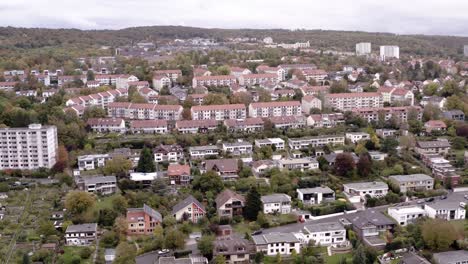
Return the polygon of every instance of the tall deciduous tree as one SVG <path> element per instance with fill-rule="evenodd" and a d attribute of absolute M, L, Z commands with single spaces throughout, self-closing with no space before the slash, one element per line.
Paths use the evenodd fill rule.
<path fill-rule="evenodd" d="M 80 219 L 87 213 L 93 210 L 96 202 L 94 195 L 84 191 L 72 191 L 67 194 L 65 201 L 65 207 L 72 217 Z"/>
<path fill-rule="evenodd" d="M 340 176 L 344 176 L 346 175 L 356 167 L 355 163 L 353 158 L 350 153 L 341 153 L 336 156 L 334 168 L 335 173 Z"/>
<path fill-rule="evenodd" d="M 254 187 L 249 190 L 249 191 L 246 198 L 246 205 L 244 209 L 244 214 L 245 218 L 249 220 L 254 221 L 257 219 L 259 213 L 262 209 L 261 195 L 260 194 L 255 187 Z"/>
<path fill-rule="evenodd" d="M 205 192 L 211 191 L 215 194 L 217 194 L 223 190 L 224 186 L 223 182 L 221 178 L 216 172 L 212 171 L 207 172 L 197 176 L 195 176 L 193 183 L 193 189 Z"/>
<path fill-rule="evenodd" d="M 107 175 L 113 175 L 113 174 L 117 175 L 126 174 L 132 167 L 132 162 L 126 158 L 122 156 L 116 156 L 112 159 L 107 161 L 103 169 L 104 174 Z"/>
<path fill-rule="evenodd" d="M 358 173 L 363 177 L 368 177 L 371 171 L 372 163 L 368 153 L 363 153 L 359 156 L 359 160 L 357 164 Z"/>
<path fill-rule="evenodd" d="M 141 172 L 146 173 L 153 172 L 156 170 L 153 155 L 151 149 L 144 147 L 140 155 L 140 157 L 136 170 L 137 172 Z"/>
<path fill-rule="evenodd" d="M 452 223 L 443 220 L 437 219 L 428 219 L 423 223 L 422 228 L 422 235 L 426 246 L 433 250 L 441 251 L 448 250 L 450 246 L 457 238 L 457 234 L 455 229 Z"/>

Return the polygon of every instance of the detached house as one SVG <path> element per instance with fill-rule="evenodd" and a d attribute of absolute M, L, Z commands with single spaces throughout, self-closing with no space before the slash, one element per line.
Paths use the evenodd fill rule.
<path fill-rule="evenodd" d="M 448 140 L 444 140 L 440 139 L 442 140 L 430 141 L 417 141 L 415 149 L 416 152 L 421 155 L 424 154 L 439 154 L 443 155 L 448 154 L 448 153 L 450 149 L 450 144 Z"/>
<path fill-rule="evenodd" d="M 272 233 L 270 234 L 264 234 L 252 236 L 253 241 L 255 245 L 257 252 L 262 252 L 268 256 L 275 256 L 279 254 L 282 255 L 291 255 L 294 251 L 299 255 L 301 248 L 301 244 L 298 238 L 294 234 L 290 233 Z"/>
<path fill-rule="evenodd" d="M 238 166 L 238 159 L 215 159 L 211 160 L 207 160 L 203 163 L 202 164 L 203 168 L 202 169 L 203 172 L 210 171 L 214 171 L 219 175 L 220 175 L 223 180 L 233 180 L 237 178 L 238 178 L 239 167 Z"/>
<path fill-rule="evenodd" d="M 185 185 L 189 184 L 191 179 L 190 166 L 185 164 L 184 165 L 176 164 L 169 164 L 167 172 L 167 175 L 171 182 L 171 184 L 184 185 Z"/>
<path fill-rule="evenodd" d="M 191 195 L 185 199 L 174 206 L 172 210 L 173 215 L 177 221 L 182 221 L 187 220 L 191 222 L 196 223 L 202 218 L 206 215 L 206 211 L 203 205 L 197 200 L 192 196 Z"/>
<path fill-rule="evenodd" d="M 384 197 L 388 192 L 388 186 L 386 183 L 379 181 L 375 181 L 373 182 L 365 182 L 351 183 L 343 184 L 344 192 L 350 201 L 354 203 L 360 202 L 361 200 L 365 201 L 367 194 L 371 197 Z"/>
<path fill-rule="evenodd" d="M 177 162 L 183 160 L 184 156 L 183 148 L 179 145 L 175 144 L 171 145 L 163 145 L 161 144 L 153 149 L 153 153 L 155 162 L 157 163 L 166 161 L 169 162 Z"/>
<path fill-rule="evenodd" d="M 427 133 L 431 133 L 434 131 L 436 131 L 443 132 L 447 130 L 447 125 L 441 120 L 430 120 L 424 124 L 424 127 Z"/>
<path fill-rule="evenodd" d="M 276 213 L 283 214 L 289 214 L 291 211 L 291 198 L 289 195 L 283 194 L 272 194 L 270 195 L 262 196 L 261 199 L 263 206 L 263 212 L 266 214 L 272 214 Z"/>
<path fill-rule="evenodd" d="M 227 264 L 250 264 L 250 256 L 254 251 L 253 246 L 249 240 L 233 235 L 229 236 L 217 237 L 213 244 L 213 256 L 223 255 Z"/>
<path fill-rule="evenodd" d="M 298 189 L 296 190 L 298 194 L 298 198 L 303 204 L 308 205 L 319 204 L 323 202 L 327 202 L 334 201 L 335 199 L 335 192 L 328 187 L 316 187 L 314 188 L 306 188 Z"/>
<path fill-rule="evenodd" d="M 87 246 L 91 244 L 97 240 L 97 223 L 87 223 L 89 224 L 69 225 L 66 230 L 65 233 L 66 244 L 69 246 Z"/>
<path fill-rule="evenodd" d="M 421 191 L 432 190 L 434 185 L 434 179 L 428 175 L 422 174 L 414 174 L 410 175 L 395 175 L 389 176 L 389 181 L 397 185 L 402 193 L 406 193 L 408 191 Z"/>
<path fill-rule="evenodd" d="M 380 237 L 387 232 L 392 232 L 396 225 L 394 221 L 386 216 L 381 212 L 377 210 L 372 209 L 368 209 L 351 215 L 346 216 L 346 218 L 352 225 L 353 230 L 357 233 L 364 243 L 370 246 L 378 248 L 384 248 L 386 244 L 385 240 Z"/>
<path fill-rule="evenodd" d="M 226 218 L 230 219 L 234 216 L 242 216 L 243 209 L 245 205 L 245 198 L 241 195 L 229 189 L 226 189 L 218 195 L 215 200 L 216 204 L 217 213 L 220 218 Z"/>
<path fill-rule="evenodd" d="M 323 223 L 319 223 L 315 224 L 305 225 L 302 231 L 295 236 L 298 237 L 302 244 L 307 245 L 310 241 L 314 241 L 314 245 L 324 246 L 335 245 L 340 245 L 346 243 L 346 228 L 339 222 L 327 222 Z"/>

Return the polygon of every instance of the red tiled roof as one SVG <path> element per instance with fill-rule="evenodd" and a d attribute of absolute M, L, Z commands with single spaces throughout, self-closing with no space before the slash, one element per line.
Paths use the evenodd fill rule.
<path fill-rule="evenodd" d="M 120 118 L 90 118 L 89 120 L 88 118 L 87 124 L 91 126 L 100 125 L 104 125 L 119 126 L 124 120 Z"/>
<path fill-rule="evenodd" d="M 135 120 L 130 122 L 130 127 L 133 128 L 150 128 L 163 127 L 167 127 L 167 121 L 165 120 Z"/>
<path fill-rule="evenodd" d="M 274 124 L 285 124 L 294 123 L 302 121 L 306 121 L 301 117 L 291 116 L 281 116 L 277 117 L 272 117 L 268 119 Z"/>
<path fill-rule="evenodd" d="M 447 127 L 445 123 L 441 120 L 429 120 L 429 121 L 425 123 L 426 128 L 427 127 L 440 128 L 445 128 Z"/>
<path fill-rule="evenodd" d="M 208 105 L 196 106 L 192 106 L 191 110 L 194 111 L 204 111 L 223 110 L 227 110 L 242 109 L 246 109 L 246 106 L 243 104 L 226 104 L 224 105 Z"/>
<path fill-rule="evenodd" d="M 302 100 L 309 102 L 311 102 L 313 100 L 318 99 L 318 98 L 312 95 L 306 95 L 304 96 L 303 96 Z"/>
<path fill-rule="evenodd" d="M 241 120 L 229 119 L 224 121 L 225 125 L 229 127 L 233 127 L 243 125 L 248 125 L 246 126 L 255 125 L 263 125 L 264 123 L 264 121 L 260 118 L 247 118 L 243 120 Z"/>
<path fill-rule="evenodd" d="M 205 127 L 216 127 L 218 124 L 219 123 L 215 120 L 210 120 L 212 119 L 208 120 L 180 120 L 176 122 L 176 128 L 186 128 Z"/>
<path fill-rule="evenodd" d="M 193 78 L 196 80 L 201 80 L 199 81 L 208 80 L 236 80 L 236 77 L 232 75 L 216 75 L 212 76 L 197 76 Z"/>
<path fill-rule="evenodd" d="M 169 176 L 175 176 L 186 175 L 190 175 L 190 166 L 188 165 L 173 164 L 169 164 L 167 174 Z"/>
<path fill-rule="evenodd" d="M 250 74 L 242 75 L 242 78 L 247 79 L 265 78 L 278 78 L 277 74 L 271 73 L 261 73 L 259 74 Z"/>
<path fill-rule="evenodd" d="M 329 98 L 341 98 L 358 97 L 380 97 L 381 95 L 380 93 L 376 92 L 364 92 L 360 93 L 338 93 L 325 95 Z"/>
<path fill-rule="evenodd" d="M 295 106 L 299 106 L 301 105 L 299 101 L 282 101 L 280 102 L 263 102 L 251 103 L 250 106 L 254 108 L 273 107 L 284 107 Z"/>

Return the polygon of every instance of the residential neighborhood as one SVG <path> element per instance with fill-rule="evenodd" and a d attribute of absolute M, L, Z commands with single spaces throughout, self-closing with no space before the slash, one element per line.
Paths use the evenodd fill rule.
<path fill-rule="evenodd" d="M 194 263 L 234 264 L 255 263 L 406 264 L 421 263 L 454 264 L 467 263 L 468 143 L 468 60 L 457 37 L 451 45 L 426 39 L 411 39 L 386 36 L 361 37 L 362 33 L 333 40 L 302 30 L 279 31 L 207 29 L 199 30 L 180 26 L 154 35 L 153 29 L 131 28 L 117 38 L 107 31 L 96 31 L 65 40 L 59 30 L 47 34 L 47 43 L 29 29 L 20 37 L 38 44 L 10 43 L 0 29 L 0 43 L 17 55 L 0 55 L 0 263 L 130 263 L 153 264 Z M 41 46 L 61 45 L 48 53 Z"/>

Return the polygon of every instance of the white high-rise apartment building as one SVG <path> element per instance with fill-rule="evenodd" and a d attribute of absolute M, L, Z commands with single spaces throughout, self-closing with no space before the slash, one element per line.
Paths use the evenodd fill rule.
<path fill-rule="evenodd" d="M 371 43 L 367 42 L 363 42 L 361 43 L 357 43 L 356 46 L 356 55 L 359 56 L 363 55 L 367 55 L 371 53 Z"/>
<path fill-rule="evenodd" d="M 20 128 L 0 128 L 0 170 L 5 169 L 25 169 L 52 168 L 55 164 L 57 160 L 57 150 L 58 146 L 57 129 L 55 126 L 43 126 L 40 124 L 32 124 L 28 127 Z"/>
<path fill-rule="evenodd" d="M 380 46 L 380 57 L 381 61 L 384 61 L 391 58 L 395 58 L 399 59 L 399 47 L 397 46 Z"/>
<path fill-rule="evenodd" d="M 464 45 L 464 56 L 467 56 L 468 58 L 468 45 Z"/>

